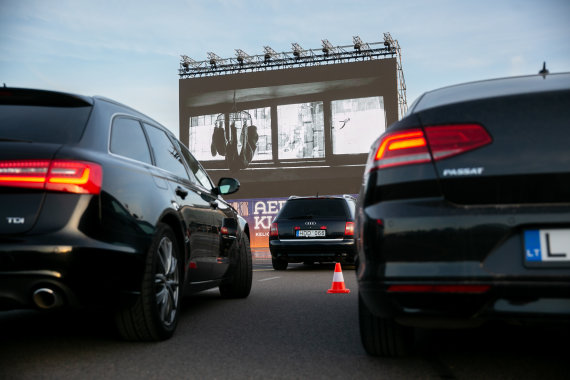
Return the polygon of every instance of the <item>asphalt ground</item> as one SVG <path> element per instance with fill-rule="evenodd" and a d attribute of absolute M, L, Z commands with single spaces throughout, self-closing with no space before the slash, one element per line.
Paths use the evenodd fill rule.
<path fill-rule="evenodd" d="M 570 335 L 567 329 L 556 326 L 533 328 L 495 324 L 472 330 L 421 330 L 417 335 L 415 353 L 406 358 L 388 359 L 368 357 L 361 346 L 358 327 L 357 286 L 354 268 L 343 267 L 343 277 L 350 294 L 326 294 L 332 284 L 334 264 L 307 266 L 300 264 L 291 265 L 286 271 L 274 271 L 267 258 L 256 257 L 254 261 L 253 286 L 248 299 L 223 300 L 217 290 L 210 290 L 185 298 L 177 331 L 172 339 L 158 343 L 134 343 L 119 341 L 109 319 L 103 314 L 67 313 L 41 313 L 30 311 L 0 312 L 0 379 L 309 379 L 567 379 Z"/>

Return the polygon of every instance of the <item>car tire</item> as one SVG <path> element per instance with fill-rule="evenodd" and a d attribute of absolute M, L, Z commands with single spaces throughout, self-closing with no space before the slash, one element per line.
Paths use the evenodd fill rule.
<path fill-rule="evenodd" d="M 235 262 L 230 268 L 230 274 L 228 279 L 223 281 L 219 288 L 220 294 L 226 298 L 246 298 L 250 293 L 252 285 L 252 258 L 249 240 L 245 234 L 242 234 L 242 236 L 234 246 L 235 254 Z"/>
<path fill-rule="evenodd" d="M 359 320 L 361 340 L 365 350 L 369 355 L 383 357 L 399 357 L 407 355 L 410 351 L 413 341 L 413 328 L 397 324 L 393 319 L 379 317 L 373 314 L 366 305 L 359 294 Z"/>
<path fill-rule="evenodd" d="M 286 270 L 288 266 L 288 262 L 285 260 L 276 258 L 272 258 L 272 265 L 275 270 Z"/>
<path fill-rule="evenodd" d="M 147 253 L 141 291 L 134 303 L 119 310 L 116 315 L 116 324 L 121 335 L 125 339 L 131 341 L 159 341 L 171 338 L 177 326 L 181 294 L 181 275 L 182 261 L 180 257 L 179 250 L 174 232 L 168 225 L 161 223 L 158 227 L 150 247 Z"/>

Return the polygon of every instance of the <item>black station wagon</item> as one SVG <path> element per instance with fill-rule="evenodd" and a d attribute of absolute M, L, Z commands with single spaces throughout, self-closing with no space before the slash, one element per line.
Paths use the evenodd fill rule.
<path fill-rule="evenodd" d="M 186 148 L 166 129 L 145 115 L 109 99 L 38 90 L 2 88 L 0 92 L 0 310 L 27 308 L 52 309 L 60 307 L 104 306 L 113 311 L 119 332 L 125 339 L 151 341 L 169 338 L 176 328 L 182 294 L 218 286 L 222 297 L 247 297 L 251 289 L 252 268 L 248 225 L 221 196 L 239 190 L 239 181 L 223 177 L 215 187 L 205 170 Z"/>
<path fill-rule="evenodd" d="M 315 262 L 336 262 L 353 263 L 356 252 L 354 236 L 354 222 L 355 200 L 351 195 L 341 196 L 291 197 L 283 206 L 273 221 L 270 228 L 269 243 L 272 260 L 273 268 L 277 270 L 285 270 L 289 263 L 300 263 L 311 264 Z"/>

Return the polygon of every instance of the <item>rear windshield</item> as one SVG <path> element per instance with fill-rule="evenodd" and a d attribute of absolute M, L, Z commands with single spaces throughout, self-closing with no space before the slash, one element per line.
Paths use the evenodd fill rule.
<path fill-rule="evenodd" d="M 74 143 L 79 141 L 87 122 L 91 110 L 91 106 L 74 107 L 57 107 L 30 105 L 0 105 L 0 141 L 23 141 L 47 143 Z"/>
<path fill-rule="evenodd" d="M 347 212 L 345 204 L 346 202 L 342 199 L 324 199 L 305 199 L 289 200 L 284 206 L 279 216 L 286 219 L 317 218 L 346 218 Z"/>

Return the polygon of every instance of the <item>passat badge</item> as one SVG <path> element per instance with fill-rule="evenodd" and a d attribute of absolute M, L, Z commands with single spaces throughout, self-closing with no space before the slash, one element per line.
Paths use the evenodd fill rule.
<path fill-rule="evenodd" d="M 444 169 L 443 171 L 443 175 L 444 177 L 449 176 L 462 176 L 481 175 L 483 172 L 484 168 L 482 167 L 477 167 L 473 168 L 462 168 Z"/>

